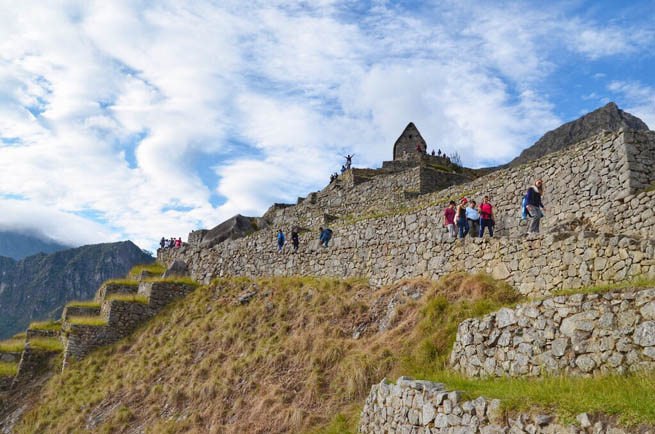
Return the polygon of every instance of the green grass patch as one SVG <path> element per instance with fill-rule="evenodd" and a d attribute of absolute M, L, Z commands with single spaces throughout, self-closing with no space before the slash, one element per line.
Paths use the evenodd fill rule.
<path fill-rule="evenodd" d="M 63 351 L 63 345 L 60 339 L 58 338 L 35 337 L 35 338 L 30 339 L 29 343 L 31 348 L 43 351 L 54 352 L 58 352 Z"/>
<path fill-rule="evenodd" d="M 89 300 L 81 301 L 75 300 L 77 301 L 72 301 L 66 304 L 67 307 L 76 307 L 95 308 L 100 308 L 100 303 L 94 300 Z"/>
<path fill-rule="evenodd" d="M 25 340 L 15 339 L 8 339 L 10 340 L 0 341 L 0 353 L 15 353 L 22 352 L 24 348 L 25 344 Z"/>
<path fill-rule="evenodd" d="M 140 284 L 136 280 L 128 278 L 122 278 L 120 279 L 113 279 L 109 280 L 104 283 L 106 285 L 122 285 L 133 286 L 137 286 Z"/>
<path fill-rule="evenodd" d="M 552 295 L 544 298 L 549 298 L 562 295 L 585 294 L 603 294 L 609 292 L 626 290 L 638 288 L 655 288 L 655 280 L 642 276 L 634 278 L 633 280 L 624 282 L 593 286 L 583 288 L 571 289 L 566 289 L 554 291 L 553 290 Z"/>
<path fill-rule="evenodd" d="M 147 296 L 136 294 L 112 294 L 106 298 L 106 301 L 117 301 L 137 303 L 144 304 L 148 304 L 149 300 Z"/>
<path fill-rule="evenodd" d="M 11 377 L 16 375 L 18 371 L 18 363 L 2 362 L 0 362 L 0 377 Z"/>
<path fill-rule="evenodd" d="M 429 380 L 443 382 L 451 388 L 463 391 L 471 398 L 482 396 L 501 399 L 505 410 L 528 411 L 536 407 L 543 410 L 555 412 L 561 421 L 566 424 L 574 422 L 575 416 L 583 412 L 604 414 L 618 417 L 620 422 L 627 425 L 646 424 L 655 424 L 655 401 L 652 396 L 655 385 L 655 373 L 642 374 L 597 376 L 592 378 L 558 376 L 535 379 L 517 379 L 505 378 L 483 379 L 469 379 L 459 374 L 444 371 L 425 378 Z"/>
<path fill-rule="evenodd" d="M 99 316 L 73 316 L 68 318 L 68 323 L 73 324 L 79 325 L 98 326 L 107 326 L 107 321 L 103 318 Z"/>
<path fill-rule="evenodd" d="M 137 265 L 132 268 L 128 274 L 131 275 L 136 276 L 140 275 L 144 271 L 149 273 L 156 274 L 161 274 L 165 272 L 166 268 L 164 265 L 154 262 L 156 263 Z"/>
<path fill-rule="evenodd" d="M 19 332 L 12 336 L 12 339 L 20 339 L 25 340 L 26 336 L 26 332 Z"/>
<path fill-rule="evenodd" d="M 184 277 L 172 276 L 165 278 L 150 278 L 145 280 L 145 282 L 167 282 L 174 283 L 183 284 L 195 287 L 197 287 L 201 284 L 194 280 L 189 277 Z"/>
<path fill-rule="evenodd" d="M 33 330 L 52 331 L 61 331 L 61 322 L 52 320 L 46 320 L 48 321 L 33 322 L 29 324 L 29 329 Z"/>

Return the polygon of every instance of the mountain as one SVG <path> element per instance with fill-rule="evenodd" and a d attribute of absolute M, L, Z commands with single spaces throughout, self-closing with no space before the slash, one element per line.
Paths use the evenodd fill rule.
<path fill-rule="evenodd" d="M 553 130 L 548 132 L 533 145 L 523 151 L 520 155 L 510 162 L 508 166 L 515 167 L 537 159 L 547 154 L 563 149 L 600 132 L 604 130 L 617 131 L 622 128 L 636 130 L 649 130 L 648 126 L 640 119 L 620 109 L 613 101 L 606 105 L 575 120 L 564 124 Z"/>
<path fill-rule="evenodd" d="M 5 230 L 0 230 L 0 256 L 9 257 L 18 260 L 39 253 L 51 253 L 63 250 L 70 249 L 71 247 L 43 237 L 20 232 Z"/>
<path fill-rule="evenodd" d="M 140 248 L 130 241 L 89 245 L 48 254 L 40 253 L 17 261 L 11 258 L 0 257 L 0 339 L 8 337 L 19 331 L 23 331 L 31 321 L 56 317 L 67 302 L 76 299 L 82 300 L 92 298 L 96 290 L 105 280 L 124 276 L 134 265 L 153 262 L 154 258 L 142 252 Z"/>

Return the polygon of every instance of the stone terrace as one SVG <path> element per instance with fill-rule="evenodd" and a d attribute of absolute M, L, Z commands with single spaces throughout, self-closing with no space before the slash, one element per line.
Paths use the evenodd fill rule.
<path fill-rule="evenodd" d="M 436 278 L 453 271 L 486 272 L 507 281 L 528 296 L 544 296 L 557 289 L 582 287 L 594 284 L 618 282 L 639 275 L 655 276 L 655 216 L 651 206 L 655 193 L 649 186 L 655 181 L 655 174 L 652 169 L 655 158 L 655 132 L 620 131 L 615 133 L 602 133 L 566 150 L 545 157 L 528 165 L 495 172 L 465 184 L 455 186 L 405 202 L 405 209 L 358 219 L 343 219 L 333 222 L 334 238 L 327 252 L 317 248 L 316 232 L 301 233 L 301 254 L 275 254 L 275 229 L 261 230 L 245 238 L 224 243 L 211 249 L 186 246 L 179 249 L 159 249 L 158 254 L 161 263 L 168 263 L 176 258 L 184 259 L 195 279 L 206 282 L 220 276 L 312 275 L 342 277 L 353 276 L 369 278 L 373 285 L 384 285 L 403 278 L 421 277 Z M 442 225 L 444 207 L 448 200 L 465 196 L 478 199 L 487 194 L 495 206 L 497 239 L 468 239 L 450 242 Z M 547 233 L 533 240 L 520 237 L 525 228 L 520 216 L 521 195 L 536 177 L 544 177 L 546 190 L 544 201 L 548 209 L 542 224 Z"/>

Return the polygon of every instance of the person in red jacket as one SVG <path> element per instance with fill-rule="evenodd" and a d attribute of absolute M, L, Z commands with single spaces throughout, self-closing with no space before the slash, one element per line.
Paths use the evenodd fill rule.
<path fill-rule="evenodd" d="M 493 229 L 494 223 L 493 208 L 489 201 L 488 195 L 483 198 L 483 203 L 479 205 L 480 223 L 479 235 L 480 239 L 483 236 L 485 227 L 489 228 L 489 233 L 492 238 L 493 236 Z"/>

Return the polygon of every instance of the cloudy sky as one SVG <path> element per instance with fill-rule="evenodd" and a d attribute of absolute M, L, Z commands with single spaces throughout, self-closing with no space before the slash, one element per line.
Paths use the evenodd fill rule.
<path fill-rule="evenodd" d="M 35 230 L 72 245 L 127 239 L 151 250 L 161 235 L 185 237 L 192 228 L 212 227 L 233 214 L 260 215 L 272 202 L 291 202 L 325 186 L 330 174 L 341 166 L 344 153 L 355 153 L 354 166 L 376 167 L 392 157 L 392 144 L 409 121 L 414 121 L 430 147 L 461 154 L 466 165 L 474 167 L 507 162 L 548 130 L 612 101 L 655 127 L 655 0 L 520 2 L 340 0 L 104 1 L 0 1 L 0 228 Z"/>

